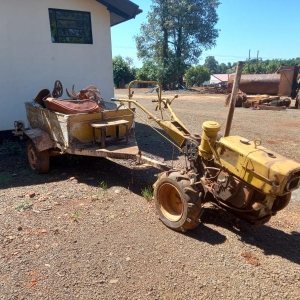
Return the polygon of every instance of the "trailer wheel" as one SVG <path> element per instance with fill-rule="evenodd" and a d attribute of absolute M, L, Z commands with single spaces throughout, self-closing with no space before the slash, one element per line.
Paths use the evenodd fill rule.
<path fill-rule="evenodd" d="M 162 222 L 168 227 L 175 230 L 184 232 L 198 226 L 200 222 L 200 218 L 203 211 L 201 202 L 202 194 L 191 186 L 189 177 L 186 175 L 182 175 L 178 172 L 166 172 L 162 174 L 154 185 L 154 198 L 157 211 Z"/>
<path fill-rule="evenodd" d="M 49 151 L 47 150 L 39 152 L 37 150 L 32 140 L 30 138 L 27 142 L 27 155 L 29 164 L 31 169 L 35 172 L 41 174 L 48 173 L 49 171 Z"/>

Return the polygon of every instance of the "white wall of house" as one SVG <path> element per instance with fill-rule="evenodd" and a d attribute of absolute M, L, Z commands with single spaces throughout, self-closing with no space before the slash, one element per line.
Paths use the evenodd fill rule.
<path fill-rule="evenodd" d="M 106 7 L 93 0 L 1 0 L 0 9 L 0 130 L 11 130 L 15 120 L 23 120 L 27 123 L 24 103 L 33 99 L 42 88 L 47 88 L 52 91 L 55 80 L 60 80 L 64 88 L 63 98 L 67 98 L 65 91 L 66 86 L 70 92 L 74 83 L 76 92 L 90 84 L 97 85 L 104 100 L 109 101 L 114 95 L 110 29 L 110 16 Z M 87 11 L 91 13 L 93 44 L 74 44 L 52 43 L 51 38 L 48 8 Z"/>
<path fill-rule="evenodd" d="M 208 81 L 203 82 L 202 86 L 214 85 L 215 84 L 221 83 L 221 81 L 219 79 L 212 75 L 210 75 L 210 80 Z"/>

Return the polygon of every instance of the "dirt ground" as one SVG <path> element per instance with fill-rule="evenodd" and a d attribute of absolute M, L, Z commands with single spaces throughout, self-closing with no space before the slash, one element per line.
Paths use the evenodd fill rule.
<path fill-rule="evenodd" d="M 199 227 L 187 233 L 183 234 L 170 230 L 159 221 L 153 202 L 142 197 L 142 191 L 152 186 L 159 171 L 155 169 L 133 171 L 104 159 L 74 156 L 51 157 L 49 174 L 41 175 L 32 173 L 27 162 L 24 142 L 3 140 L 0 149 L 0 299 L 142 299 L 300 299 L 300 191 L 295 191 L 287 208 L 280 212 L 266 225 L 254 227 L 242 222 L 223 210 L 210 206 L 206 207 Z M 260 138 L 265 147 L 300 162 L 300 110 L 268 111 L 236 108 L 230 133 L 250 139 Z M 221 123 L 223 134 L 226 124 L 228 107 L 224 107 L 225 95 L 203 94 L 179 91 L 179 98 L 172 103 L 173 109 L 191 131 L 201 133 L 201 124 L 209 119 Z M 147 117 L 136 118 L 136 136 L 140 149 L 161 157 L 175 167 L 184 167 L 184 161 L 177 150 L 149 126 Z M 145 89 L 135 92 L 135 97 L 143 105 L 155 113 L 155 104 L 150 101 L 156 96 Z M 127 90 L 115 90 L 115 98 L 127 97 Z M 163 96 L 170 98 L 176 93 L 167 91 Z M 159 129 L 156 125 L 151 123 L 153 127 Z"/>

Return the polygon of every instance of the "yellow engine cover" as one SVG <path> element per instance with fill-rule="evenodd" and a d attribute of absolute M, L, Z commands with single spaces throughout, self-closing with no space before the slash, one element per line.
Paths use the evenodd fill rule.
<path fill-rule="evenodd" d="M 239 136 L 229 136 L 221 138 L 218 142 L 215 143 L 215 149 L 219 157 L 221 165 L 225 167 L 230 172 L 246 182 L 250 185 L 264 193 L 276 196 L 280 196 L 290 192 L 298 188 L 300 184 L 300 164 L 283 156 L 265 148 L 259 145 L 258 141 L 249 141 Z"/>

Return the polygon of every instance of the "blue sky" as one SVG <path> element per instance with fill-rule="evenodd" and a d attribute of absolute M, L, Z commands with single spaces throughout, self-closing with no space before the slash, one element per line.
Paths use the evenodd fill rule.
<path fill-rule="evenodd" d="M 259 57 L 264 60 L 269 59 L 286 59 L 300 57 L 300 37 L 297 30 L 299 26 L 300 0 L 219 0 L 222 2 L 217 10 L 219 20 L 215 28 L 220 29 L 219 36 L 216 42 L 216 46 L 208 51 L 203 52 L 199 63 L 202 64 L 207 56 L 214 56 L 216 60 L 220 63 L 236 62 L 248 58 L 250 49 L 251 58 L 256 58 L 258 50 L 259 52 Z M 113 56 L 120 55 L 123 57 L 132 57 L 135 67 L 141 67 L 142 63 L 137 57 L 135 41 L 132 38 L 140 32 L 140 25 L 146 21 L 148 10 L 149 12 L 152 0 L 131 0 L 144 11 L 134 19 L 112 27 L 112 48 Z"/>

